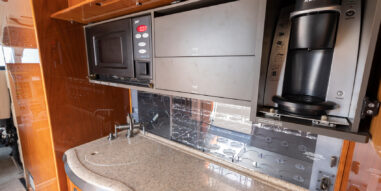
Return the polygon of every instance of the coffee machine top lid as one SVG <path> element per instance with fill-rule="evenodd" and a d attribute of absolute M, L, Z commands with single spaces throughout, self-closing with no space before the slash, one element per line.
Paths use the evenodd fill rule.
<path fill-rule="evenodd" d="M 300 11 L 312 9 L 324 7 L 336 6 L 340 6 L 340 1 L 342 0 L 296 0 L 295 7 L 295 11 Z"/>
<path fill-rule="evenodd" d="M 309 14 L 317 12 L 325 12 L 327 11 L 340 12 L 341 9 L 340 0 L 296 0 L 295 8 L 293 12 L 290 14 L 290 18 L 292 18 L 299 15 Z"/>

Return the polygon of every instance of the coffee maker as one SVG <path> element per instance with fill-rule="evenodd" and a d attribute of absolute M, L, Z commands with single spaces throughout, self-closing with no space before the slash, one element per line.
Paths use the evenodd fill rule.
<path fill-rule="evenodd" d="M 277 114 L 298 117 L 312 120 L 331 117 L 333 124 L 349 124 L 345 121 L 338 118 L 348 118 L 350 108 L 356 71 L 361 22 L 361 0 L 296 0 L 295 5 L 290 9 L 282 10 L 275 33 L 269 61 L 264 93 L 264 106 L 273 108 L 277 110 Z"/>

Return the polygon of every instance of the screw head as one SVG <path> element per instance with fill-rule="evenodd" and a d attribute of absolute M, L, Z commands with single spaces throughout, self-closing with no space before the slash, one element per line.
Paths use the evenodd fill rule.
<path fill-rule="evenodd" d="M 373 103 L 368 103 L 368 107 L 370 108 L 374 108 L 375 106 L 375 104 Z"/>
<path fill-rule="evenodd" d="M 372 115 L 373 113 L 373 111 L 372 110 L 368 110 L 365 112 L 369 115 Z"/>

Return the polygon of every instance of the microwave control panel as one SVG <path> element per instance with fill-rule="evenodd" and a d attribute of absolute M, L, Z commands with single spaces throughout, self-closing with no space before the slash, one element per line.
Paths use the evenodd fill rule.
<path fill-rule="evenodd" d="M 146 16 L 137 17 L 132 19 L 133 37 L 134 61 L 135 60 L 142 60 L 151 59 L 152 55 L 152 49 L 151 45 L 152 33 L 151 21 L 151 17 L 150 15 L 146 15 Z"/>
<path fill-rule="evenodd" d="M 153 69 L 152 64 L 152 24 L 150 15 L 145 15 L 147 16 L 143 16 L 132 18 L 133 49 L 134 55 L 135 78 L 141 80 L 152 80 Z"/>

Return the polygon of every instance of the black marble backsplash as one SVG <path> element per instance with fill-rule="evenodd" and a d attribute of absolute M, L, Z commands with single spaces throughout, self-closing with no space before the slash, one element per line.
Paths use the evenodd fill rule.
<path fill-rule="evenodd" d="M 245 107 L 200 100 L 171 96 L 167 96 L 140 92 L 136 92 L 133 105 L 135 114 L 134 114 L 138 121 L 147 123 L 146 130 L 154 134 L 191 147 L 231 162 L 243 167 L 276 177 L 306 188 L 310 187 L 312 173 L 313 169 L 315 150 L 317 146 L 317 135 L 312 135 L 307 133 L 257 124 L 252 124 L 249 120 L 249 108 Z"/>

